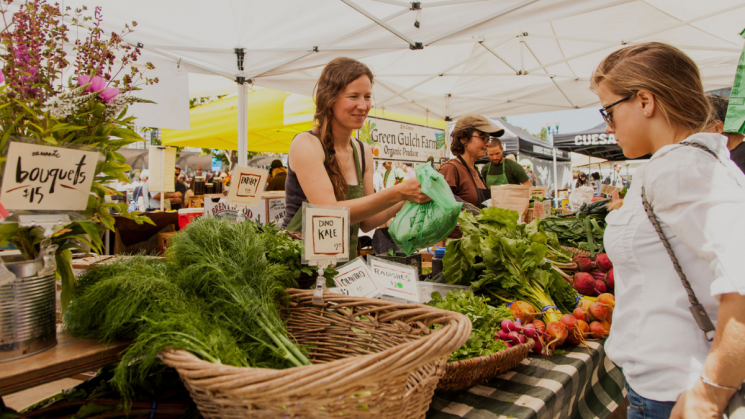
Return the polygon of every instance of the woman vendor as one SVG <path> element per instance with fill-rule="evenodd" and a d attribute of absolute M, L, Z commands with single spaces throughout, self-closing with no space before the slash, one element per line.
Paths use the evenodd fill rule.
<path fill-rule="evenodd" d="M 452 133 L 453 139 L 451 146 L 451 152 L 457 157 L 441 165 L 440 172 L 444 177 L 456 197 L 475 206 L 480 207 L 482 202 L 490 198 L 490 192 L 480 174 L 474 165 L 475 161 L 485 155 L 491 136 L 498 137 L 504 134 L 504 130 L 489 123 L 485 117 L 477 114 L 468 114 L 459 119 Z"/>
<path fill-rule="evenodd" d="M 302 203 L 306 201 L 315 205 L 346 207 L 350 209 L 351 224 L 349 254 L 350 259 L 356 257 L 357 238 L 360 227 L 365 233 L 385 223 L 399 211 L 405 200 L 421 204 L 431 199 L 420 191 L 420 184 L 415 178 L 375 193 L 373 185 L 373 155 L 369 146 L 352 137 L 353 132 L 363 126 L 371 106 L 373 74 L 365 64 L 350 58 L 341 57 L 328 62 L 317 83 L 315 94 L 316 111 L 314 116 L 315 126 L 312 130 L 298 134 L 292 142 L 290 147 L 286 185 L 286 214 L 282 226 L 289 231 L 302 231 Z"/>

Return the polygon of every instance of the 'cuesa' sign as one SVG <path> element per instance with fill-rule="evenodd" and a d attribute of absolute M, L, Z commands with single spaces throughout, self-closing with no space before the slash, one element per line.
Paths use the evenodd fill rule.
<path fill-rule="evenodd" d="M 602 134 L 596 134 L 576 135 L 574 141 L 576 146 L 602 145 L 617 144 L 614 134 L 600 133 Z"/>

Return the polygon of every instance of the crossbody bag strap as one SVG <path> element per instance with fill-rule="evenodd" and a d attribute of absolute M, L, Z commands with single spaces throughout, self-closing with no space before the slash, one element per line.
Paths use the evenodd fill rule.
<path fill-rule="evenodd" d="M 461 156 L 457 156 L 457 158 L 468 170 L 471 175 L 472 176 L 470 176 L 476 190 L 480 190 L 475 182 L 475 179 L 470 171 L 470 168 Z M 481 176 L 480 172 L 476 171 L 480 179 L 485 184 L 484 180 Z"/>
<path fill-rule="evenodd" d="M 651 205 L 647 199 L 644 186 L 642 186 L 642 202 L 649 219 L 662 242 L 673 264 L 674 269 L 678 275 L 687 294 L 691 305 L 689 309 L 700 329 L 704 332 L 704 336 L 707 341 L 711 342 L 713 338 L 709 338 L 708 333 L 714 331 L 715 328 L 707 312 L 696 296 L 672 248 L 659 223 L 659 221 Z M 707 152 L 721 162 L 715 152 L 704 145 L 697 143 L 680 143 L 681 145 L 695 147 Z"/>

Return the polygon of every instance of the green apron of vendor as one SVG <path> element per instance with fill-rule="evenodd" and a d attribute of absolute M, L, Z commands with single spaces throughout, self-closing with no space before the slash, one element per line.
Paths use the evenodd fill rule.
<path fill-rule="evenodd" d="M 511 184 L 518 185 L 532 186 L 528 176 L 525 170 L 518 162 L 504 157 L 502 144 L 500 140 L 496 138 L 492 138 L 487 148 L 487 151 L 490 162 L 483 166 L 481 173 L 487 187 Z"/>

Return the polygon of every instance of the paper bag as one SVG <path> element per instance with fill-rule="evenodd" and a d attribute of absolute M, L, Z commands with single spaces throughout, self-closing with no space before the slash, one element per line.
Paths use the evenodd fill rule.
<path fill-rule="evenodd" d="M 508 209 L 516 211 L 520 214 L 520 220 L 523 221 L 529 206 L 530 200 L 530 191 L 531 187 L 520 185 L 500 185 L 500 186 L 491 186 L 492 200 L 492 205 L 499 208 Z"/>

